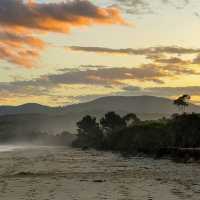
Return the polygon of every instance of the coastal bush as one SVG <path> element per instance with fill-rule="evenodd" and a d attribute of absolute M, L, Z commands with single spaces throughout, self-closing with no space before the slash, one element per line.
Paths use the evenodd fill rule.
<path fill-rule="evenodd" d="M 162 119 L 151 121 L 143 121 L 139 120 L 135 114 L 129 114 L 126 116 L 122 117 L 114 112 L 108 112 L 98 123 L 95 117 L 87 116 L 77 123 L 78 127 L 78 134 L 77 138 L 74 143 L 74 146 L 92 148 L 115 151 L 121 152 L 123 154 L 130 154 L 132 155 L 141 153 L 149 155 L 155 155 L 158 157 L 165 155 L 169 155 L 171 156 L 178 152 L 176 149 L 185 148 L 196 148 L 200 147 L 200 115 L 195 113 L 189 114 L 174 115 L 169 119 Z M 132 119 L 132 123 L 127 123 L 127 120 L 130 120 L 130 116 Z"/>

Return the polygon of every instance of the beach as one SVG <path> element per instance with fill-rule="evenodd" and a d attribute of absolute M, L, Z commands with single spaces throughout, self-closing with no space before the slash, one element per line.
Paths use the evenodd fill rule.
<path fill-rule="evenodd" d="M 92 150 L 84 151 L 67 147 L 27 146 L 8 146 L 0 146 L 0 200 L 92 200 L 161 200 L 181 200 L 186 199 L 195 200 L 199 200 L 200 192 L 200 168 L 198 163 L 189 164 L 175 163 L 167 159 L 157 160 L 149 158 L 125 158 L 119 155 L 108 152 L 100 152 Z"/>

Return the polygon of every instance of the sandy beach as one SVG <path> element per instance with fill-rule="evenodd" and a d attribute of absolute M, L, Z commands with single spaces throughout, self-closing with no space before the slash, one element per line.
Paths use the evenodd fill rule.
<path fill-rule="evenodd" d="M 199 200 L 200 192 L 200 168 L 198 164 L 180 164 L 174 163 L 168 160 L 156 160 L 148 158 L 137 158 L 125 159 L 118 155 L 106 152 L 88 151 L 82 151 L 75 149 L 60 147 L 31 147 L 27 146 L 21 147 L 8 147 L 2 147 L 0 151 L 0 200 L 108 200 L 180 200 Z"/>

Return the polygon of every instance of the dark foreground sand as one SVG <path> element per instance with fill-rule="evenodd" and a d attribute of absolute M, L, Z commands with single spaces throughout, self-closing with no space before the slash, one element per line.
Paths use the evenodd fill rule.
<path fill-rule="evenodd" d="M 177 164 L 167 160 L 155 160 L 147 158 L 141 159 L 142 158 L 125 159 L 117 155 L 110 153 L 105 153 L 93 151 L 83 152 L 75 149 L 56 147 L 26 147 L 4 152 L 0 151 L 0 200 L 108 200 L 180 200 L 200 200 L 200 165 L 196 164 Z"/>

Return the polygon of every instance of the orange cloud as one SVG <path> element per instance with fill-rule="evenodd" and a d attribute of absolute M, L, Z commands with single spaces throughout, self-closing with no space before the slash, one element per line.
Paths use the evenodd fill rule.
<path fill-rule="evenodd" d="M 8 46 L 13 47 L 20 47 L 24 45 L 31 46 L 37 48 L 44 48 L 45 44 L 43 41 L 30 35 L 24 35 L 24 36 L 20 34 L 15 34 L 11 32 L 7 32 L 3 31 L 5 32 L 0 32 L 0 43 L 1 43 Z"/>
<path fill-rule="evenodd" d="M 12 49 L 10 49 L 6 47 L 2 48 L 0 48 L 0 59 L 5 60 L 11 63 L 13 63 L 17 65 L 23 66 L 27 68 L 32 68 L 34 63 L 36 62 L 34 61 L 38 58 L 39 54 L 36 50 L 20 50 L 16 52 Z"/>
<path fill-rule="evenodd" d="M 28 68 L 30 68 L 34 66 L 36 60 L 40 54 L 39 55 L 40 50 L 44 48 L 45 47 L 45 43 L 41 40 L 30 35 L 27 35 L 15 34 L 11 32 L 0 32 L 0 59 L 5 60 L 11 63 L 12 63 Z"/>
<path fill-rule="evenodd" d="M 26 67 L 31 67 L 31 62 L 36 56 L 34 55 L 39 55 L 40 49 L 43 49 L 45 47 L 45 43 L 38 38 L 33 37 L 32 34 L 36 32 L 44 33 L 49 32 L 68 33 L 72 28 L 84 26 L 88 26 L 96 24 L 118 24 L 123 25 L 127 24 L 121 15 L 118 9 L 109 7 L 110 8 L 103 8 L 96 6 L 87 0 L 75 0 L 58 3 L 37 3 L 31 0 L 25 3 L 24 1 L 20 0 L 0 0 L 0 25 L 2 28 L 2 32 L 0 29 L 0 50 L 1 52 L 0 59 L 4 59 L 10 62 L 18 63 Z M 37 49 L 38 53 L 31 54 L 30 53 L 24 61 L 24 57 L 20 56 L 19 52 L 29 50 L 33 52 Z M 16 58 L 20 58 L 22 60 L 20 62 L 16 62 Z"/>
<path fill-rule="evenodd" d="M 97 24 L 127 24 L 121 15 L 118 9 L 114 8 L 102 8 L 98 7 L 86 0 L 77 0 L 69 1 L 61 3 L 47 3 L 45 4 L 35 3 L 32 1 L 28 3 L 24 3 L 20 0 L 16 1 L 10 0 L 1 0 L 1 4 L 5 7 L 3 11 L 0 15 L 0 23 L 5 26 L 12 27 L 16 27 L 19 31 L 19 28 L 32 29 L 36 29 L 44 31 L 67 32 L 72 28 L 78 26 L 90 25 Z"/>

